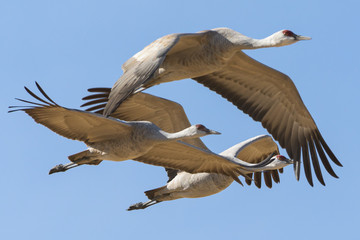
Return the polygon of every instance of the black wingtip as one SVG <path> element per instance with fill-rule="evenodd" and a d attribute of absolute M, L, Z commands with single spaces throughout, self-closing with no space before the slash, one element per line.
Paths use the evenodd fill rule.
<path fill-rule="evenodd" d="M 294 162 L 293 166 L 296 179 L 298 182 L 300 179 L 300 161 L 294 161 Z"/>
<path fill-rule="evenodd" d="M 330 158 L 337 166 L 341 166 L 342 168 L 342 164 L 340 162 L 331 150 L 325 141 L 320 132 L 321 131 L 317 131 L 317 134 L 316 134 L 318 138 L 319 139 L 321 144 Z"/>
<path fill-rule="evenodd" d="M 86 90 L 89 92 L 100 92 L 109 93 L 111 90 L 111 88 L 103 88 L 99 87 L 97 88 L 90 88 Z"/>
<path fill-rule="evenodd" d="M 243 184 L 238 177 L 237 177 L 233 178 L 233 179 L 242 186 L 245 186 Z"/>

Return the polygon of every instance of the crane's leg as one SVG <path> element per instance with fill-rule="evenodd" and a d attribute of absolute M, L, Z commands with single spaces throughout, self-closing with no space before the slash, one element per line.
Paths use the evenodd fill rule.
<path fill-rule="evenodd" d="M 64 172 L 70 169 L 81 165 L 72 162 L 64 165 L 62 164 L 57 165 L 51 169 L 50 168 L 49 175 L 55 173 L 60 172 Z"/>
<path fill-rule="evenodd" d="M 93 165 L 97 165 L 101 163 L 103 161 L 101 160 L 95 160 L 88 162 L 82 161 L 76 162 L 78 163 L 72 162 L 64 165 L 62 164 L 57 165 L 51 169 L 50 168 L 49 174 L 51 174 L 59 172 L 64 172 L 72 168 L 80 166 L 84 164 Z"/>
<path fill-rule="evenodd" d="M 145 203 L 141 202 L 134 204 L 128 207 L 127 211 L 135 210 L 144 209 L 148 207 L 156 204 L 162 202 L 160 201 L 154 200 L 150 200 L 146 202 Z"/>

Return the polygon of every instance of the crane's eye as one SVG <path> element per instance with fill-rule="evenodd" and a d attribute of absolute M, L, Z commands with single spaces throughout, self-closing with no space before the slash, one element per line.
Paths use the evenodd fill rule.
<path fill-rule="evenodd" d="M 288 30 L 283 30 L 283 33 L 285 36 L 294 37 L 295 35 L 292 31 Z"/>
<path fill-rule="evenodd" d="M 201 124 L 197 124 L 196 127 L 197 129 L 203 131 L 207 131 L 208 130 L 205 126 Z"/>
<path fill-rule="evenodd" d="M 277 158 L 282 161 L 285 161 L 287 159 L 282 155 L 277 155 Z"/>

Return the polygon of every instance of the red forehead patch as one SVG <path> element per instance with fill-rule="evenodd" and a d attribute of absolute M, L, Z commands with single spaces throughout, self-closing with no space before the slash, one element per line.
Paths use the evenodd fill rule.
<path fill-rule="evenodd" d="M 206 130 L 206 127 L 204 125 L 200 124 L 196 124 L 196 128 L 200 130 Z"/>
<path fill-rule="evenodd" d="M 283 30 L 283 34 L 286 36 L 294 36 L 295 35 L 292 31 L 288 30 Z"/>
<path fill-rule="evenodd" d="M 277 158 L 282 161 L 285 161 L 287 159 L 282 155 L 277 155 Z"/>

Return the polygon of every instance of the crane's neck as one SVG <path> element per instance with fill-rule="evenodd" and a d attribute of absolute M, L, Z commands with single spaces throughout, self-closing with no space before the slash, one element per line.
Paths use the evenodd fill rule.
<path fill-rule="evenodd" d="M 275 35 L 272 35 L 268 37 L 263 39 L 255 39 L 244 36 L 235 43 L 235 45 L 241 49 L 255 49 L 262 48 L 277 47 L 282 46 L 279 41 L 276 40 L 278 39 L 273 36 Z"/>
<path fill-rule="evenodd" d="M 259 172 L 269 170 L 273 170 L 277 168 L 273 168 L 275 167 L 271 165 L 273 164 L 269 164 L 264 166 L 255 166 L 258 164 L 252 164 L 246 163 L 249 164 L 248 166 L 244 167 L 245 172 L 246 171 L 253 172 Z"/>
<path fill-rule="evenodd" d="M 236 48 L 240 50 L 247 49 L 256 49 L 261 48 L 278 47 L 288 45 L 294 43 L 294 40 L 293 42 L 289 41 L 285 41 L 284 37 L 283 39 L 282 37 L 282 33 L 278 32 L 275 33 L 265 38 L 261 39 L 254 39 L 246 36 L 242 34 L 238 33 L 233 36 L 232 37 L 232 41 Z"/>
<path fill-rule="evenodd" d="M 186 139 L 195 138 L 203 136 L 196 132 L 193 127 L 191 127 L 175 133 L 169 133 L 164 131 L 160 131 L 163 136 L 164 136 L 166 140 L 179 140 Z"/>
<path fill-rule="evenodd" d="M 278 169 L 284 167 L 288 165 L 289 164 L 278 160 L 274 157 L 269 157 L 259 163 L 253 164 L 254 163 L 249 163 L 247 162 L 232 156 L 228 156 L 227 158 L 231 161 L 234 161 L 236 164 L 241 166 L 243 172 L 249 172 L 247 173 L 255 172 L 259 172 L 269 170 L 273 170 Z"/>
<path fill-rule="evenodd" d="M 268 170 L 274 169 L 275 166 L 271 166 L 273 165 L 271 159 L 265 160 L 259 163 L 255 164 L 246 162 L 239 159 L 237 159 L 238 164 L 242 167 L 243 170 L 250 172 L 256 172 Z"/>

